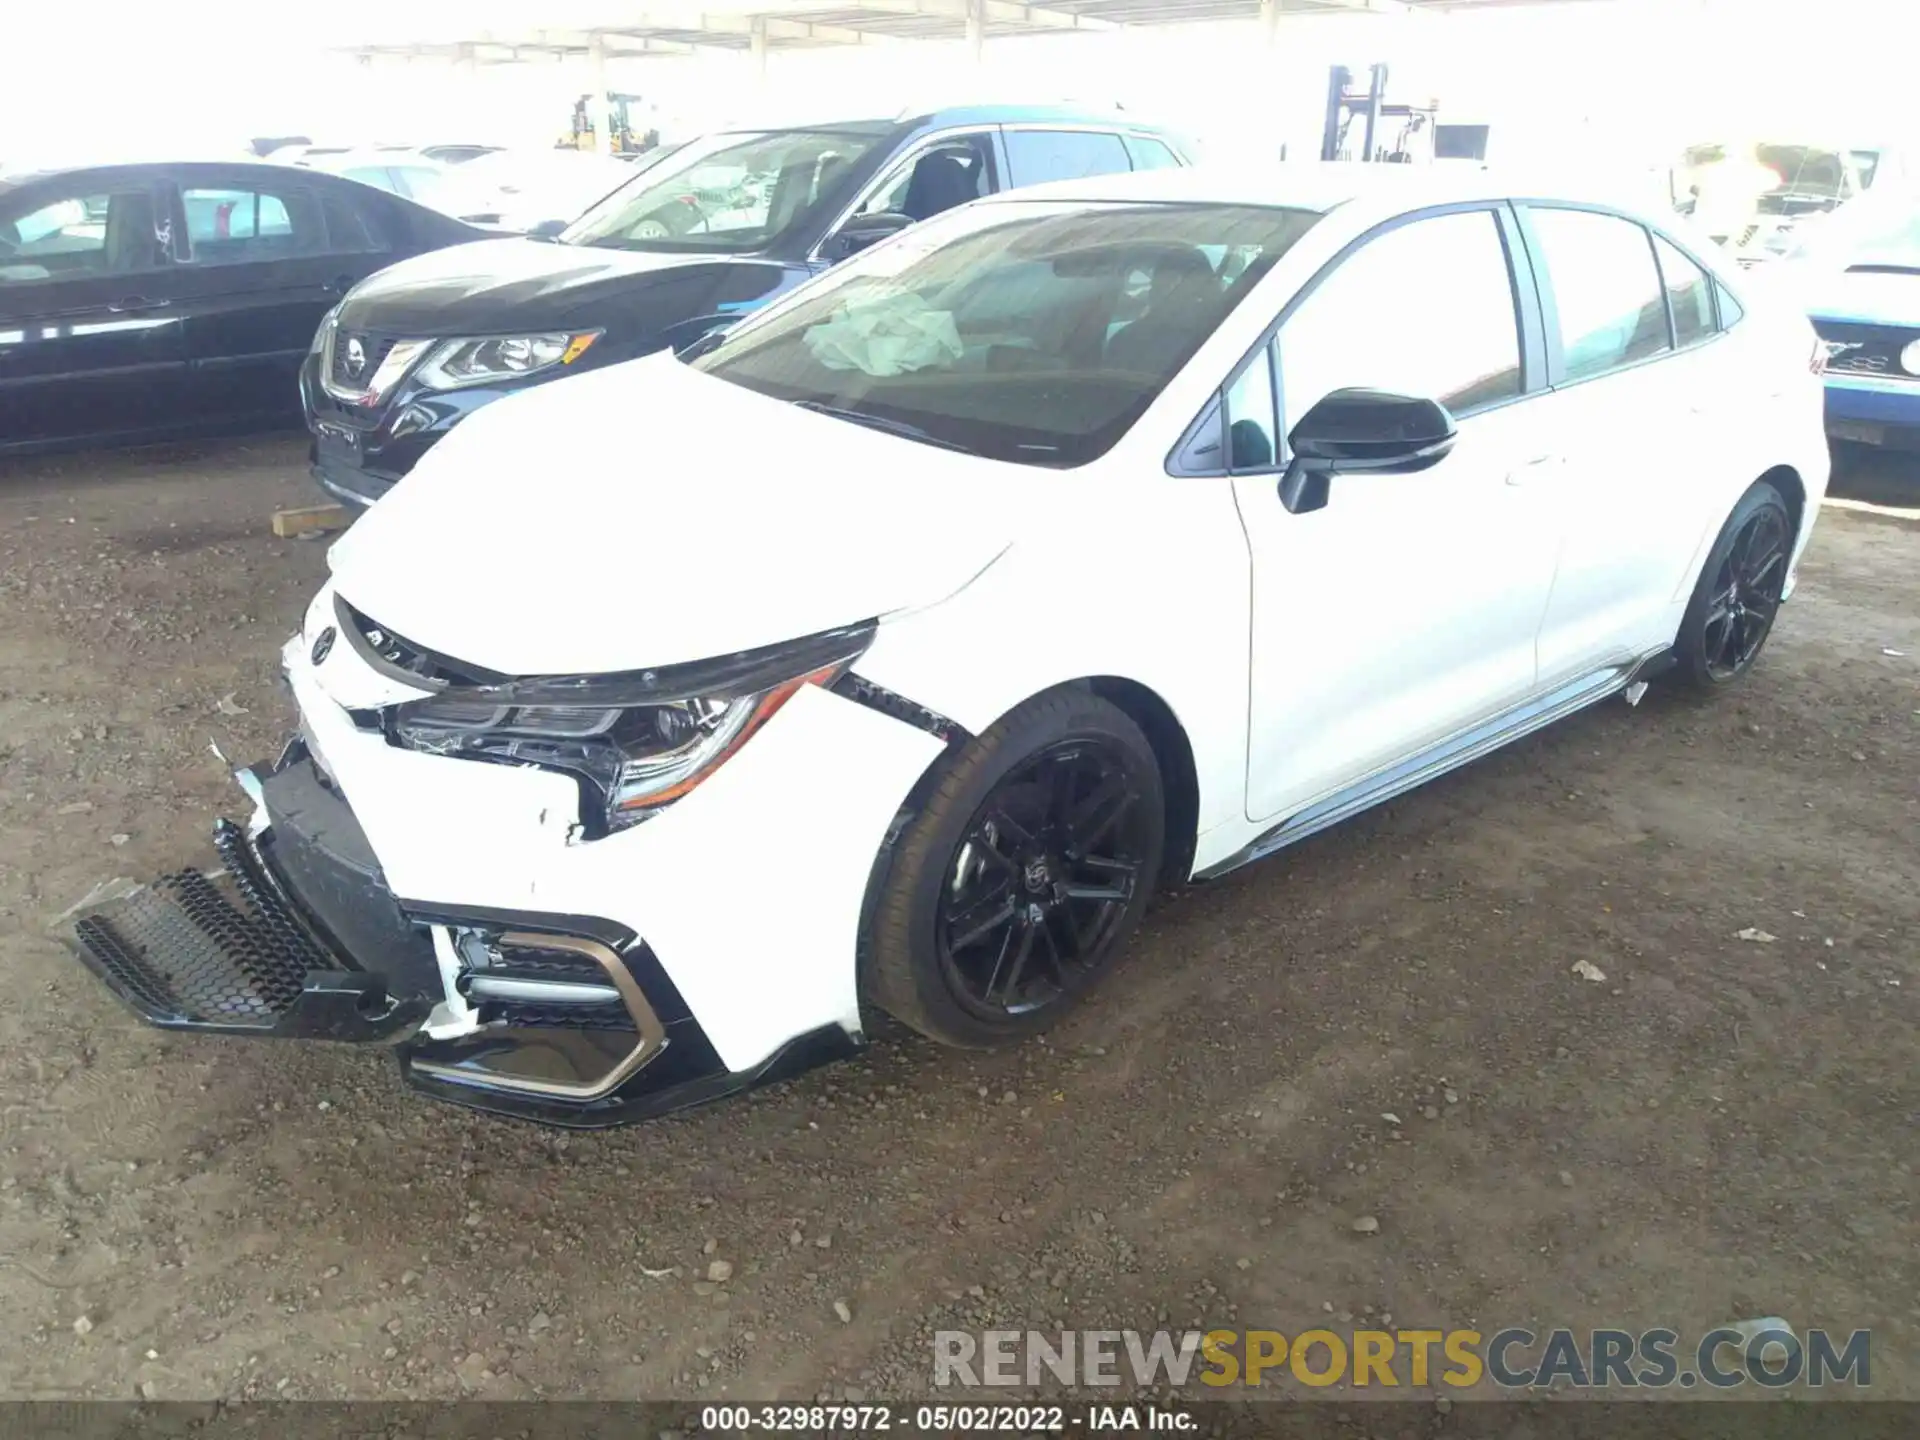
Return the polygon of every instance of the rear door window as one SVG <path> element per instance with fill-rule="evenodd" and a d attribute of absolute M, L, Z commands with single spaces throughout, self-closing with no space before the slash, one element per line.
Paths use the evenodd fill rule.
<path fill-rule="evenodd" d="M 1582 380 L 1659 355 L 1670 348 L 1665 296 L 1649 233 L 1638 224 L 1609 213 L 1530 207 L 1530 218 L 1549 280 L 1557 313 L 1566 381 Z"/>
<path fill-rule="evenodd" d="M 1716 324 L 1712 281 L 1702 268 L 1676 246 L 1662 237 L 1654 236 L 1654 244 L 1673 319 L 1675 341 L 1682 349 L 1716 334 Z"/>
<path fill-rule="evenodd" d="M 259 262 L 323 253 L 326 247 L 325 230 L 319 206 L 304 187 L 195 188 L 180 191 L 186 226 L 185 243 L 178 252 L 182 260 L 200 266 Z"/>
<path fill-rule="evenodd" d="M 1128 171 L 1133 167 L 1125 145 L 1118 134 L 1106 132 L 1026 129 L 1007 129 L 1004 134 L 1010 172 L 1010 185 L 1016 187 Z"/>

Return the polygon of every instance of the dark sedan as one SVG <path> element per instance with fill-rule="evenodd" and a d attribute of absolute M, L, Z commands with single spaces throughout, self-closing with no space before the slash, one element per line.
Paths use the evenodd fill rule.
<path fill-rule="evenodd" d="M 243 161 L 120 166 L 0 175 L 0 454 L 21 454 L 80 445 L 123 443 L 296 424 L 300 416 L 298 373 L 322 317 L 357 281 L 394 262 L 486 233 L 371 187 L 313 172 Z"/>
<path fill-rule="evenodd" d="M 1186 164 L 1186 152 L 1171 135 L 1117 112 L 1001 106 L 935 111 L 786 129 L 717 133 L 679 149 L 600 202 L 546 243 L 514 238 L 448 250 L 389 270 L 355 289 L 326 323 L 303 377 L 316 480 L 333 496 L 360 506 L 378 499 L 466 414 L 510 392 L 698 340 L 863 248 L 934 214 L 1003 190 L 1054 180 Z"/>

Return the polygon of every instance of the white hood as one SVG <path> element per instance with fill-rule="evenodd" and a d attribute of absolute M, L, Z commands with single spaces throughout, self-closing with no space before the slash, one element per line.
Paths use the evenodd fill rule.
<path fill-rule="evenodd" d="M 329 559 L 338 591 L 356 608 L 414 643 L 484 668 L 515 675 L 593 673 L 660 666 L 724 655 L 935 602 L 955 593 L 1006 549 L 1016 522 L 1051 477 L 914 443 L 787 405 L 694 371 L 665 354 L 550 383 L 493 403 L 463 421 L 333 546 Z"/>

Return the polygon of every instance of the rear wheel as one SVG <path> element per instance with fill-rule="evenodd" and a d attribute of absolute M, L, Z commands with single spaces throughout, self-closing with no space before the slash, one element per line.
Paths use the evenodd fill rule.
<path fill-rule="evenodd" d="M 1792 516 L 1778 489 L 1764 480 L 1753 485 L 1736 506 L 1710 552 L 1682 622 L 1675 649 L 1681 677 L 1700 690 L 1712 690 L 1738 681 L 1752 668 L 1769 635 L 1782 597 L 1793 540 Z"/>
<path fill-rule="evenodd" d="M 1110 970 L 1146 907 L 1164 850 L 1164 812 L 1159 771 L 1147 738 L 1123 711 L 1089 692 L 1062 688 L 1025 702 L 950 760 L 925 809 L 901 838 L 873 910 L 867 948 L 867 991 L 876 1004 L 932 1038 L 961 1046 L 987 1046 L 1031 1034 L 1053 1023 Z"/>

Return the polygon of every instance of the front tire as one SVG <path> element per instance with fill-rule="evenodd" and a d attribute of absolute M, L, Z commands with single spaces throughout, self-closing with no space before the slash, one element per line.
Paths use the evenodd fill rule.
<path fill-rule="evenodd" d="M 1770 634 L 1781 601 L 1794 535 L 1791 514 L 1778 488 L 1762 480 L 1751 486 L 1735 507 L 1709 553 L 1683 619 L 1675 646 L 1680 678 L 1697 690 L 1710 692 L 1738 682 L 1751 670 Z"/>
<path fill-rule="evenodd" d="M 946 761 L 927 804 L 898 841 L 871 913 L 864 968 L 866 993 L 880 1007 L 932 1039 L 963 1047 L 986 1047 L 1022 1038 L 1053 1024 L 1111 969 L 1148 903 L 1165 847 L 1162 781 L 1150 743 L 1126 712 L 1088 691 L 1063 687 L 1028 700 Z"/>

